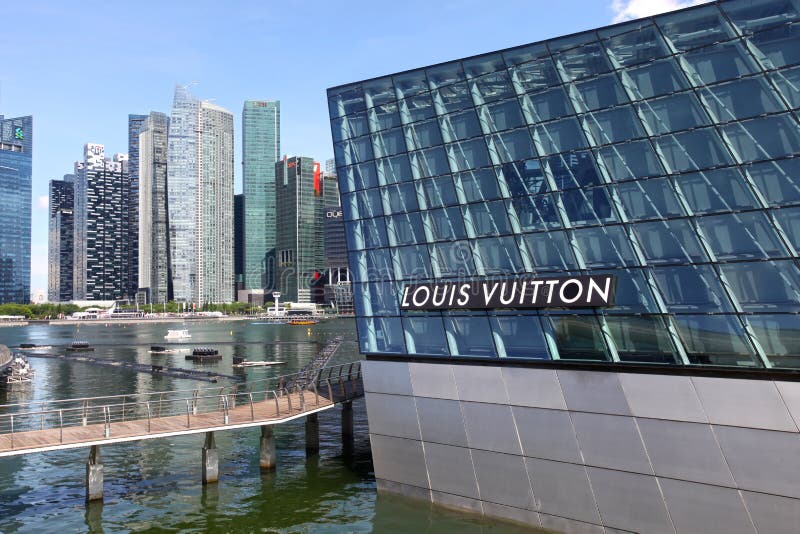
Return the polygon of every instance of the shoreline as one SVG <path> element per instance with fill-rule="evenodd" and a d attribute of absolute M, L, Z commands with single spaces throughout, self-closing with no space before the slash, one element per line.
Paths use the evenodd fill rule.
<path fill-rule="evenodd" d="M 51 325 L 55 326 L 74 325 L 117 325 L 161 323 L 207 322 L 222 322 L 273 319 L 273 317 L 255 316 L 224 316 L 222 317 L 188 317 L 146 318 L 116 318 L 94 319 L 80 319 L 28 320 L 27 324 L 32 325 Z M 336 316 L 332 317 L 324 316 L 314 318 L 321 321 L 344 318 L 353 318 L 353 316 Z M 7 326 L 24 326 L 16 323 L 4 325 Z"/>

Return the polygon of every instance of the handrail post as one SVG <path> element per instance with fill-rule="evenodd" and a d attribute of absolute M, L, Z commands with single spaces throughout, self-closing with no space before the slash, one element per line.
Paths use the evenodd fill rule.
<path fill-rule="evenodd" d="M 163 398 L 163 392 L 161 392 L 159 396 L 158 415 L 159 419 L 161 416 L 161 410 Z"/>
<path fill-rule="evenodd" d="M 254 416 L 254 408 L 252 391 L 248 393 L 251 411 L 251 421 L 254 421 L 255 417 Z"/>
<path fill-rule="evenodd" d="M 280 418 L 280 407 L 278 397 L 275 391 L 273 389 L 272 393 L 275 401 L 276 411 L 276 416 Z"/>
<path fill-rule="evenodd" d="M 63 410 L 59 409 L 59 419 L 60 425 L 59 423 L 60 435 L 60 442 L 63 443 L 63 416 L 62 411 Z"/>
<path fill-rule="evenodd" d="M 291 395 L 287 392 L 286 396 L 288 401 L 288 406 L 289 414 L 290 416 L 292 412 L 292 408 Z"/>
<path fill-rule="evenodd" d="M 148 424 L 148 433 L 152 432 L 151 431 L 151 416 L 150 401 L 146 401 L 147 416 Z"/>
<path fill-rule="evenodd" d="M 300 410 L 301 412 L 305 411 L 305 404 L 304 389 L 300 389 L 299 393 L 300 399 Z"/>
<path fill-rule="evenodd" d="M 229 424 L 228 397 L 225 395 L 222 396 L 224 415 L 224 424 L 227 425 Z"/>
<path fill-rule="evenodd" d="M 189 399 L 186 399 L 187 415 L 187 428 L 191 428 L 190 425 L 190 416 L 191 410 L 190 406 Z"/>
<path fill-rule="evenodd" d="M 88 418 L 88 401 L 84 400 L 82 404 L 82 426 L 87 426 Z"/>
<path fill-rule="evenodd" d="M 104 406 L 105 424 L 105 437 L 108 438 L 110 437 L 110 410 L 108 406 Z"/>
<path fill-rule="evenodd" d="M 125 397 L 123 397 L 122 402 L 122 422 L 125 422 Z"/>
<path fill-rule="evenodd" d="M 330 400 L 333 404 L 334 401 L 332 387 L 331 382 L 329 377 L 327 380 L 326 378 L 326 382 L 328 386 L 328 391 Z"/>
<path fill-rule="evenodd" d="M 319 406 L 319 395 L 316 381 L 312 383 L 314 389 L 315 399 L 315 405 L 318 406 Z"/>
<path fill-rule="evenodd" d="M 44 402 L 41 403 L 40 414 L 40 430 L 44 430 L 44 406 L 45 406 Z"/>
<path fill-rule="evenodd" d="M 10 414 L 11 435 L 11 447 L 13 450 L 14 446 L 14 414 Z"/>

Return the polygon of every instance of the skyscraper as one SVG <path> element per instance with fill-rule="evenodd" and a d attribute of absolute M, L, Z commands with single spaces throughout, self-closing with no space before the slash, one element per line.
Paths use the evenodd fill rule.
<path fill-rule="evenodd" d="M 49 188 L 49 227 L 48 250 L 48 301 L 53 302 L 65 302 L 73 299 L 73 266 L 74 222 L 74 175 L 68 174 L 61 180 L 51 180 Z"/>
<path fill-rule="evenodd" d="M 73 299 L 90 300 L 115 300 L 133 297 L 128 292 L 128 264 L 126 250 L 128 243 L 127 220 L 128 212 L 123 202 L 125 185 L 127 181 L 127 154 L 116 154 L 113 159 L 105 158 L 104 145 L 89 142 L 84 147 L 84 161 L 75 163 L 74 258 L 74 276 Z"/>
<path fill-rule="evenodd" d="M 232 298 L 234 280 L 233 271 L 233 117 L 230 112 L 208 102 L 202 102 L 190 94 L 187 87 L 177 86 L 170 121 L 168 144 L 168 199 L 174 300 L 193 303 L 230 302 Z"/>
<path fill-rule="evenodd" d="M 245 224 L 244 259 L 245 289 L 261 289 L 272 286 L 272 280 L 267 280 L 272 270 L 269 264 L 273 255 L 276 237 L 275 200 L 275 164 L 280 158 L 280 101 L 259 101 L 249 100 L 244 103 L 242 118 L 243 142 L 243 180 L 245 199 Z"/>
<path fill-rule="evenodd" d="M 0 114 L 0 204 L 2 208 L 0 212 L 0 303 L 16 302 L 27 304 L 30 300 L 31 205 L 32 159 L 32 116 L 5 119 Z"/>
<path fill-rule="evenodd" d="M 137 226 L 138 238 L 138 289 L 145 290 L 149 303 L 163 303 L 172 299 L 169 254 L 169 235 L 167 197 L 167 137 L 169 120 L 164 113 L 152 112 L 141 124 L 136 145 L 138 161 L 138 177 L 136 181 L 138 185 L 138 222 Z"/>
<path fill-rule="evenodd" d="M 127 294 L 132 296 L 136 293 L 138 284 L 139 254 L 139 149 L 139 136 L 142 125 L 148 116 L 136 114 L 128 114 L 128 172 L 127 179 L 123 187 L 123 208 L 127 213 L 123 222 L 127 245 L 124 251 L 124 260 L 127 265 Z"/>
<path fill-rule="evenodd" d="M 244 289 L 244 214 L 245 198 L 244 194 L 238 194 L 234 196 L 234 273 L 235 279 L 234 296 L 237 297 L 239 289 Z"/>
<path fill-rule="evenodd" d="M 323 222 L 324 216 L 323 185 L 319 163 L 308 157 L 293 157 L 276 162 L 276 211 L 277 221 L 276 244 L 277 275 L 276 286 L 282 293 L 282 299 L 289 301 L 311 302 L 311 286 L 319 277 L 324 267 Z"/>

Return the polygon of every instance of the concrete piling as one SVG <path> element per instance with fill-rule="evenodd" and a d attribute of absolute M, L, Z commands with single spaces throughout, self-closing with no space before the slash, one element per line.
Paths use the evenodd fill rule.
<path fill-rule="evenodd" d="M 206 432 L 204 445 L 202 451 L 202 480 L 203 484 L 217 483 L 219 476 L 219 459 L 213 432 Z"/>
<path fill-rule="evenodd" d="M 89 458 L 86 465 L 86 502 L 103 500 L 103 465 L 101 459 L 100 450 L 98 445 L 91 446 Z"/>
<path fill-rule="evenodd" d="M 319 425 L 318 414 L 314 413 L 307 416 L 305 425 L 306 437 L 306 449 L 307 455 L 316 455 L 319 451 Z"/>
<path fill-rule="evenodd" d="M 354 434 L 353 410 L 352 401 L 342 402 L 341 415 L 341 426 L 342 442 L 347 443 L 352 442 Z"/>
<path fill-rule="evenodd" d="M 272 426 L 266 425 L 259 427 L 261 428 L 260 449 L 260 455 L 259 462 L 262 470 L 270 470 L 275 468 L 276 464 L 276 448 L 274 434 Z"/>

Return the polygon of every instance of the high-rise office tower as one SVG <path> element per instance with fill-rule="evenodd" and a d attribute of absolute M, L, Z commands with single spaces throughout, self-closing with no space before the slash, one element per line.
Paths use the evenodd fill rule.
<path fill-rule="evenodd" d="M 323 226 L 324 210 L 322 173 L 319 164 L 309 157 L 293 157 L 276 162 L 276 214 L 277 218 L 276 239 L 276 286 L 282 293 L 282 299 L 288 301 L 311 302 L 311 286 L 318 280 L 324 268 Z"/>
<path fill-rule="evenodd" d="M 49 227 L 48 250 L 48 301 L 53 302 L 65 302 L 73 299 L 73 254 L 74 232 L 74 174 L 65 174 L 63 180 L 51 180 L 49 188 Z"/>
<path fill-rule="evenodd" d="M 137 143 L 138 171 L 138 221 L 137 225 L 138 239 L 138 289 L 147 295 L 147 301 L 151 303 L 163 303 L 172 299 L 169 254 L 169 233 L 167 199 L 167 152 L 168 118 L 164 113 L 152 112 L 140 125 Z"/>
<path fill-rule="evenodd" d="M 244 289 L 244 218 L 245 194 L 238 194 L 234 196 L 234 274 L 235 278 L 234 289 L 234 296 L 237 296 L 239 290 Z"/>
<path fill-rule="evenodd" d="M 128 290 L 127 233 L 127 213 L 123 201 L 123 192 L 127 178 L 127 154 L 116 154 L 113 159 L 106 158 L 103 144 L 89 143 L 84 146 L 84 160 L 75 164 L 74 254 L 73 298 L 83 300 L 113 300 L 129 298 Z"/>
<path fill-rule="evenodd" d="M 123 208 L 127 214 L 123 221 L 127 244 L 124 251 L 128 278 L 126 282 L 128 295 L 133 295 L 137 292 L 139 261 L 139 170 L 139 136 L 142 125 L 148 116 L 137 114 L 128 114 L 128 176 L 123 188 Z"/>
<path fill-rule="evenodd" d="M 272 287 L 271 275 L 273 271 L 271 263 L 274 257 L 276 224 L 275 205 L 275 164 L 280 158 L 280 102 L 247 100 L 244 104 L 242 116 L 243 142 L 243 181 L 245 198 L 244 279 L 245 289 L 260 289 Z"/>
<path fill-rule="evenodd" d="M 324 172 L 323 177 L 323 192 L 325 205 L 323 226 L 324 230 L 325 281 L 324 292 L 324 299 L 326 303 L 333 303 L 340 314 L 353 314 L 353 299 L 348 262 L 347 246 L 337 179 L 337 175 L 333 172 Z M 330 165 L 331 160 L 327 160 L 326 169 L 336 168 Z"/>
<path fill-rule="evenodd" d="M 0 304 L 9 302 L 26 303 L 30 302 L 31 205 L 32 159 L 32 116 L 5 119 L 0 114 L 0 204 L 2 208 L 0 212 Z"/>
<path fill-rule="evenodd" d="M 233 117 L 230 112 L 208 102 L 201 102 L 190 93 L 187 87 L 177 86 L 170 121 L 168 144 L 168 197 L 173 288 L 175 300 L 193 303 L 230 302 L 232 298 L 234 280 L 233 269 L 233 139 Z"/>

